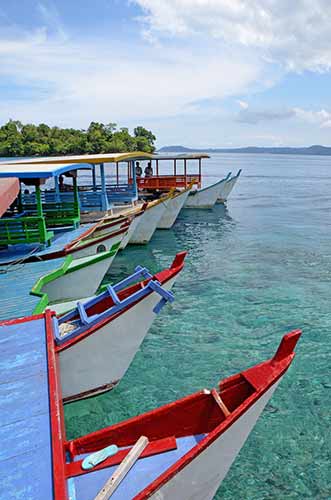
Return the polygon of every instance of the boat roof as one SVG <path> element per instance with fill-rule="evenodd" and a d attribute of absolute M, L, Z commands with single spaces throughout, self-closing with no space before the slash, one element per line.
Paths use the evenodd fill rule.
<path fill-rule="evenodd" d="M 76 164 L 65 162 L 60 165 L 52 164 L 51 163 L 33 164 L 23 162 L 19 163 L 0 163 L 0 178 L 9 178 L 15 177 L 21 179 L 37 179 L 54 177 L 74 170 L 83 169 L 92 169 L 91 165 L 87 163 L 82 163 Z"/>
<path fill-rule="evenodd" d="M 8 208 L 18 195 L 20 188 L 18 178 L 4 178 L 0 180 L 0 217 L 5 213 Z"/>
<path fill-rule="evenodd" d="M 69 164 L 86 163 L 90 165 L 92 164 L 109 163 L 120 162 L 129 160 L 150 159 L 154 156 L 150 153 L 138 151 L 133 152 L 115 153 L 82 155 L 66 156 L 42 157 L 37 157 L 26 159 L 14 160 L 6 163 L 9 165 L 45 165 L 43 164 L 53 165 L 57 164 L 61 165 L 69 163 Z"/>
<path fill-rule="evenodd" d="M 6 498 L 41 498 L 45 500 L 53 499 L 52 435 L 51 428 L 50 403 L 50 393 L 48 371 L 47 320 L 43 315 L 8 322 L 0 323 L 0 367 L 0 440 L 1 444 L 0 463 L 0 489 Z"/>
<path fill-rule="evenodd" d="M 181 159 L 185 160 L 196 159 L 210 158 L 209 154 L 203 153 L 197 153 L 177 154 L 169 154 L 171 153 L 163 155 L 155 154 L 153 155 L 152 159 L 159 160 L 168 160 Z"/>

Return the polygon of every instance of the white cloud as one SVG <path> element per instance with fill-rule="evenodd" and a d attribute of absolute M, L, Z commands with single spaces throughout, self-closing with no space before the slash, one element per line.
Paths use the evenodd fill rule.
<path fill-rule="evenodd" d="M 322 128 L 331 128 L 331 112 L 324 109 L 318 111 L 310 110 L 306 110 L 299 108 L 294 108 L 294 112 L 296 117 L 305 122 L 315 125 L 317 125 Z"/>
<path fill-rule="evenodd" d="M 143 21 L 146 27 L 153 36 L 172 35 L 184 37 L 197 35 L 216 40 L 219 39 L 231 46 L 237 45 L 254 48 L 267 60 L 275 61 L 282 64 L 289 69 L 300 71 L 306 69 L 322 71 L 331 69 L 331 0 L 258 0 L 130 0 L 143 7 L 145 14 Z"/>
<path fill-rule="evenodd" d="M 249 106 L 247 102 L 241 100 L 237 100 L 237 102 L 241 109 L 246 110 L 244 109 L 248 109 Z"/>
<path fill-rule="evenodd" d="M 241 106 L 241 109 L 236 118 L 238 122 L 256 125 L 261 122 L 272 122 L 291 119 L 296 119 L 300 122 L 306 123 L 317 126 L 321 128 L 331 128 L 331 112 L 324 109 L 318 110 L 309 110 L 297 107 L 285 109 L 262 109 L 257 110 L 253 109 L 248 109 L 248 105 L 245 107 Z"/>
<path fill-rule="evenodd" d="M 246 61 L 242 55 L 230 50 L 224 51 L 222 59 L 216 50 L 205 51 L 202 47 L 194 49 L 190 47 L 180 49 L 174 48 L 147 46 L 137 44 L 128 46 L 112 41 L 84 41 L 76 42 L 61 33 L 49 35 L 46 26 L 29 33 L 18 32 L 9 36 L 0 38 L 0 78 L 11 82 L 18 87 L 38 89 L 39 99 L 22 99 L 19 95 L 16 101 L 0 98 L 2 120 L 12 117 L 25 120 L 56 122 L 61 124 L 86 125 L 86 120 L 115 120 L 122 124 L 127 120 L 143 120 L 147 117 L 166 116 L 192 111 L 190 102 L 208 97 L 221 98 L 243 92 L 259 78 L 262 66 L 254 61 Z"/>

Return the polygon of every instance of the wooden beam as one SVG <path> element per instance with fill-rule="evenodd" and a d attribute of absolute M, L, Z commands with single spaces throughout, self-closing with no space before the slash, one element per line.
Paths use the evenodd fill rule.
<path fill-rule="evenodd" d="M 113 475 L 109 478 L 103 487 L 96 496 L 94 500 L 108 500 L 117 488 L 132 467 L 138 459 L 144 450 L 147 446 L 149 442 L 148 438 L 142 435 L 115 471 Z"/>
<path fill-rule="evenodd" d="M 215 400 L 218 405 L 222 411 L 225 417 L 228 417 L 231 413 L 226 406 L 220 396 L 216 389 L 212 389 L 211 393 Z"/>

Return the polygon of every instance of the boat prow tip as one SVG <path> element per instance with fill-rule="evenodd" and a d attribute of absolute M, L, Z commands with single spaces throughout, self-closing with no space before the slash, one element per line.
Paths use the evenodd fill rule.
<path fill-rule="evenodd" d="M 272 364 L 280 362 L 289 356 L 294 354 L 294 350 L 299 339 L 302 333 L 302 330 L 295 330 L 285 335 L 284 335 L 278 348 L 276 353 L 272 359 Z"/>
<path fill-rule="evenodd" d="M 171 269 L 173 269 L 183 265 L 185 259 L 188 252 L 186 251 L 182 251 L 177 253 L 171 265 Z"/>

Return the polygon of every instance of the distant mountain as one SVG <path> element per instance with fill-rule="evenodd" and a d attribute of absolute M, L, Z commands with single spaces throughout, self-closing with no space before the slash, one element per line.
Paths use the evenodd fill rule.
<path fill-rule="evenodd" d="M 319 145 L 315 145 L 308 147 L 301 147 L 297 148 L 293 147 L 253 147 L 231 148 L 189 148 L 178 145 L 166 146 L 158 150 L 158 152 L 167 153 L 175 153 L 173 152 L 184 153 L 200 152 L 211 153 L 241 153 L 264 154 L 281 154 L 304 155 L 316 155 L 331 156 L 331 147 L 327 147 Z"/>

